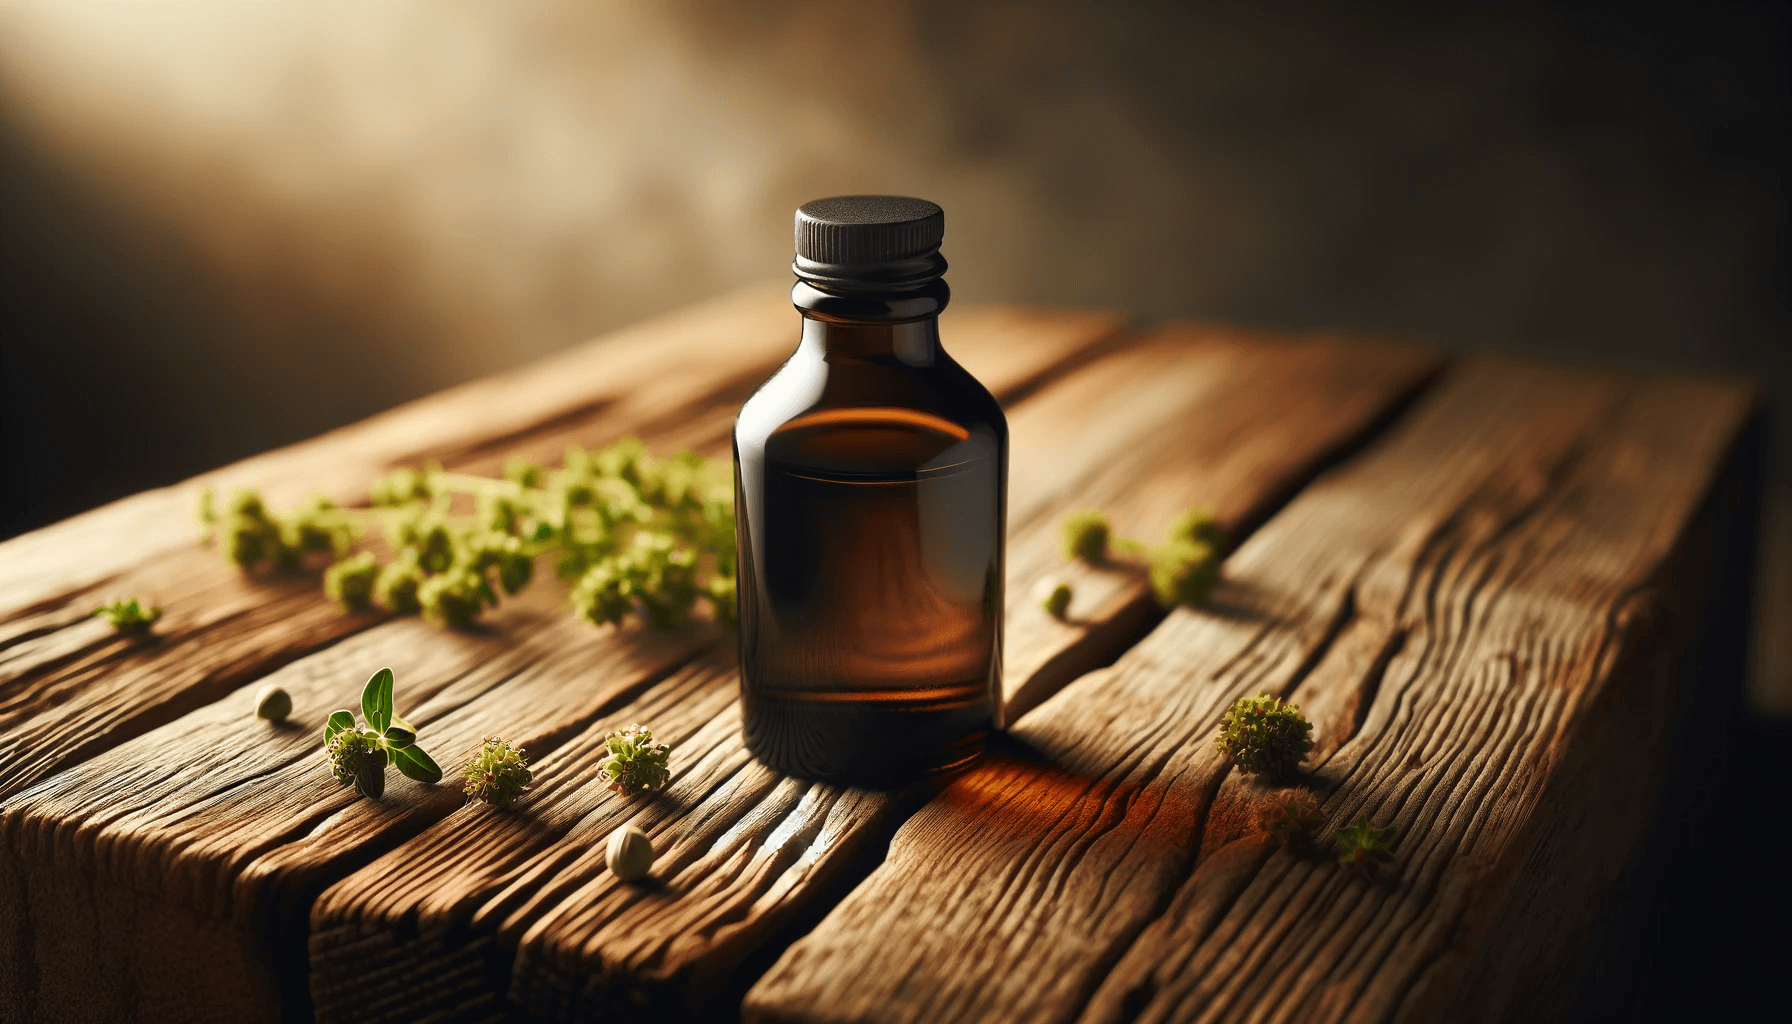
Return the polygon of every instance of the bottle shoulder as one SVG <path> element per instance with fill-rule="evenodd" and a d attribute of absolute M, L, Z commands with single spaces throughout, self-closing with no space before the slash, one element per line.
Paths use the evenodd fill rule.
<path fill-rule="evenodd" d="M 1006 444 L 1007 422 L 999 403 L 984 385 L 942 350 L 928 366 L 911 366 L 894 359 L 835 361 L 798 351 L 767 379 L 743 405 L 735 422 L 735 446 L 761 447 L 775 434 L 796 422 L 852 419 L 856 411 L 879 415 L 878 410 L 916 414 L 920 420 L 934 420 Z"/>

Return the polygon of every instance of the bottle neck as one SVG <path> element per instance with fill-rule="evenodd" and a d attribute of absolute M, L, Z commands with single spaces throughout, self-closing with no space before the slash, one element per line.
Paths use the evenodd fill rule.
<path fill-rule="evenodd" d="M 938 318 L 889 324 L 824 320 L 804 314 L 802 348 L 813 355 L 834 363 L 866 363 L 894 359 L 905 365 L 919 368 L 933 365 L 939 354 Z"/>
<path fill-rule="evenodd" d="M 939 356 L 938 315 L 949 302 L 950 292 L 944 280 L 936 278 L 908 288 L 856 289 L 826 287 L 799 278 L 792 290 L 792 301 L 804 318 L 802 348 L 832 362 L 866 362 L 892 358 L 913 367 L 931 366 Z"/>

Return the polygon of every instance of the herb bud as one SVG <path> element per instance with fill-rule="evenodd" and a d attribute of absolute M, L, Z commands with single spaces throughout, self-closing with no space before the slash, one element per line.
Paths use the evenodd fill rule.
<path fill-rule="evenodd" d="M 460 774 L 465 783 L 463 791 L 469 801 L 478 800 L 499 807 L 509 807 L 530 786 L 533 776 L 522 748 L 512 746 L 500 737 L 486 737 L 482 747 L 463 768 Z"/>
<path fill-rule="evenodd" d="M 621 881 L 633 881 L 647 875 L 651 868 L 655 854 L 650 838 L 639 828 L 633 825 L 624 825 L 613 832 L 609 837 L 606 854 L 606 863 L 613 874 Z"/>
<path fill-rule="evenodd" d="M 255 714 L 259 718 L 275 722 L 281 721 L 290 715 L 293 706 L 291 698 L 287 691 L 277 685 L 269 684 L 261 688 L 257 695 Z"/>
<path fill-rule="evenodd" d="M 429 577 L 418 586 L 417 599 L 425 616 L 434 622 L 453 627 L 464 626 L 472 621 L 486 604 L 496 605 L 497 599 L 485 578 L 468 569 L 460 568 Z"/>
<path fill-rule="evenodd" d="M 535 488 L 541 485 L 544 469 L 537 463 L 522 456 L 510 460 L 506 465 L 504 471 L 504 478 L 524 488 Z"/>
<path fill-rule="evenodd" d="M 152 626 L 162 616 L 162 609 L 158 607 L 145 608 L 137 597 L 113 601 L 94 610 L 93 616 L 105 618 L 118 634 L 139 636 L 147 634 Z"/>
<path fill-rule="evenodd" d="M 1035 592 L 1039 597 L 1041 607 L 1054 618 L 1063 619 L 1073 598 L 1073 589 L 1067 581 L 1042 580 Z"/>
<path fill-rule="evenodd" d="M 395 507 L 404 505 L 416 500 L 427 499 L 432 496 L 428 475 L 408 467 L 395 470 L 375 483 L 370 490 L 370 503 L 375 506 Z"/>
<path fill-rule="evenodd" d="M 408 614 L 418 612 L 421 607 L 417 593 L 424 576 L 416 562 L 414 552 L 407 551 L 399 559 L 381 569 L 374 583 L 372 595 L 374 601 L 382 607 L 396 614 Z"/>
<path fill-rule="evenodd" d="M 427 573 L 440 573 L 446 570 L 453 564 L 455 555 L 453 539 L 445 523 L 438 519 L 433 519 L 420 524 L 417 528 L 417 538 L 414 543 L 418 564 Z"/>
<path fill-rule="evenodd" d="M 373 599 L 375 584 L 381 570 L 372 552 L 364 552 L 330 566 L 324 573 L 323 583 L 326 596 L 337 604 L 346 612 L 355 612 L 367 609 Z"/>
<path fill-rule="evenodd" d="M 1181 540 L 1158 547 L 1152 552 L 1149 568 L 1149 577 L 1153 593 L 1160 606 L 1169 609 L 1179 604 L 1198 605 L 1204 602 L 1218 579 L 1219 558 L 1214 548 L 1199 542 Z"/>
<path fill-rule="evenodd" d="M 1111 532 L 1109 519 L 1099 511 L 1087 510 L 1072 515 L 1063 523 L 1063 541 L 1066 557 L 1079 559 L 1091 563 L 1099 563 L 1106 559 Z"/>
<path fill-rule="evenodd" d="M 1202 509 L 1190 509 L 1179 516 L 1168 529 L 1166 538 L 1170 543 L 1184 542 L 1204 545 L 1215 552 L 1224 552 L 1227 547 L 1226 538 L 1213 513 Z"/>
<path fill-rule="evenodd" d="M 1381 865 L 1391 860 L 1391 846 L 1398 832 L 1396 828 L 1374 828 L 1365 816 L 1360 814 L 1352 826 L 1339 830 L 1334 837 L 1338 850 L 1338 861 L 1340 865 L 1366 876 L 1372 876 Z"/>
<path fill-rule="evenodd" d="M 632 796 L 639 792 L 664 788 L 670 778 L 668 745 L 654 743 L 651 731 L 636 723 L 607 736 L 605 743 L 609 752 L 599 765 L 599 772 L 609 779 L 608 788 L 624 796 Z"/>
<path fill-rule="evenodd" d="M 1313 746 L 1309 735 L 1312 727 L 1295 705 L 1281 703 L 1280 698 L 1264 693 L 1256 697 L 1242 697 L 1223 715 L 1216 745 L 1222 755 L 1237 765 L 1243 773 L 1274 777 L 1292 773 Z"/>

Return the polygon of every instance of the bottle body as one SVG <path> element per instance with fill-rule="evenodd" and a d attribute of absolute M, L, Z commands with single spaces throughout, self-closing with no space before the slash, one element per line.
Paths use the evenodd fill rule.
<path fill-rule="evenodd" d="M 804 308 L 803 336 L 797 352 L 743 407 L 735 428 L 743 728 L 748 746 L 763 762 L 792 775 L 840 782 L 892 783 L 956 767 L 979 755 L 999 719 L 1008 438 L 1005 419 L 993 396 L 940 348 L 936 317 L 899 321 L 834 317 Z"/>

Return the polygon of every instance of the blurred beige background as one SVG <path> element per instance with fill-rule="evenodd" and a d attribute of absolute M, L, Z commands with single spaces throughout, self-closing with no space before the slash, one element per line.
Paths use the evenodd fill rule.
<path fill-rule="evenodd" d="M 1348 328 L 1572 358 L 1747 373 L 1780 400 L 1792 395 L 1787 302 L 1786 25 L 1772 8 L 1748 4 L 1631 6 L 1596 14 L 1541 4 L 1446 12 L 1419 5 L 974 3 L 649 0 L 496 3 L 9 0 L 0 5 L 0 307 L 4 312 L 6 534 L 302 436 L 746 282 L 788 277 L 791 209 L 822 194 L 887 191 L 927 196 L 947 208 L 950 279 L 959 298 L 1118 306 L 1147 321 L 1180 314 L 1295 328 Z M 1792 621 L 1766 621 L 1761 699 L 1792 712 Z M 1768 535 L 1783 553 L 1763 581 L 1778 609 L 1792 607 L 1792 499 L 1772 503 Z"/>

